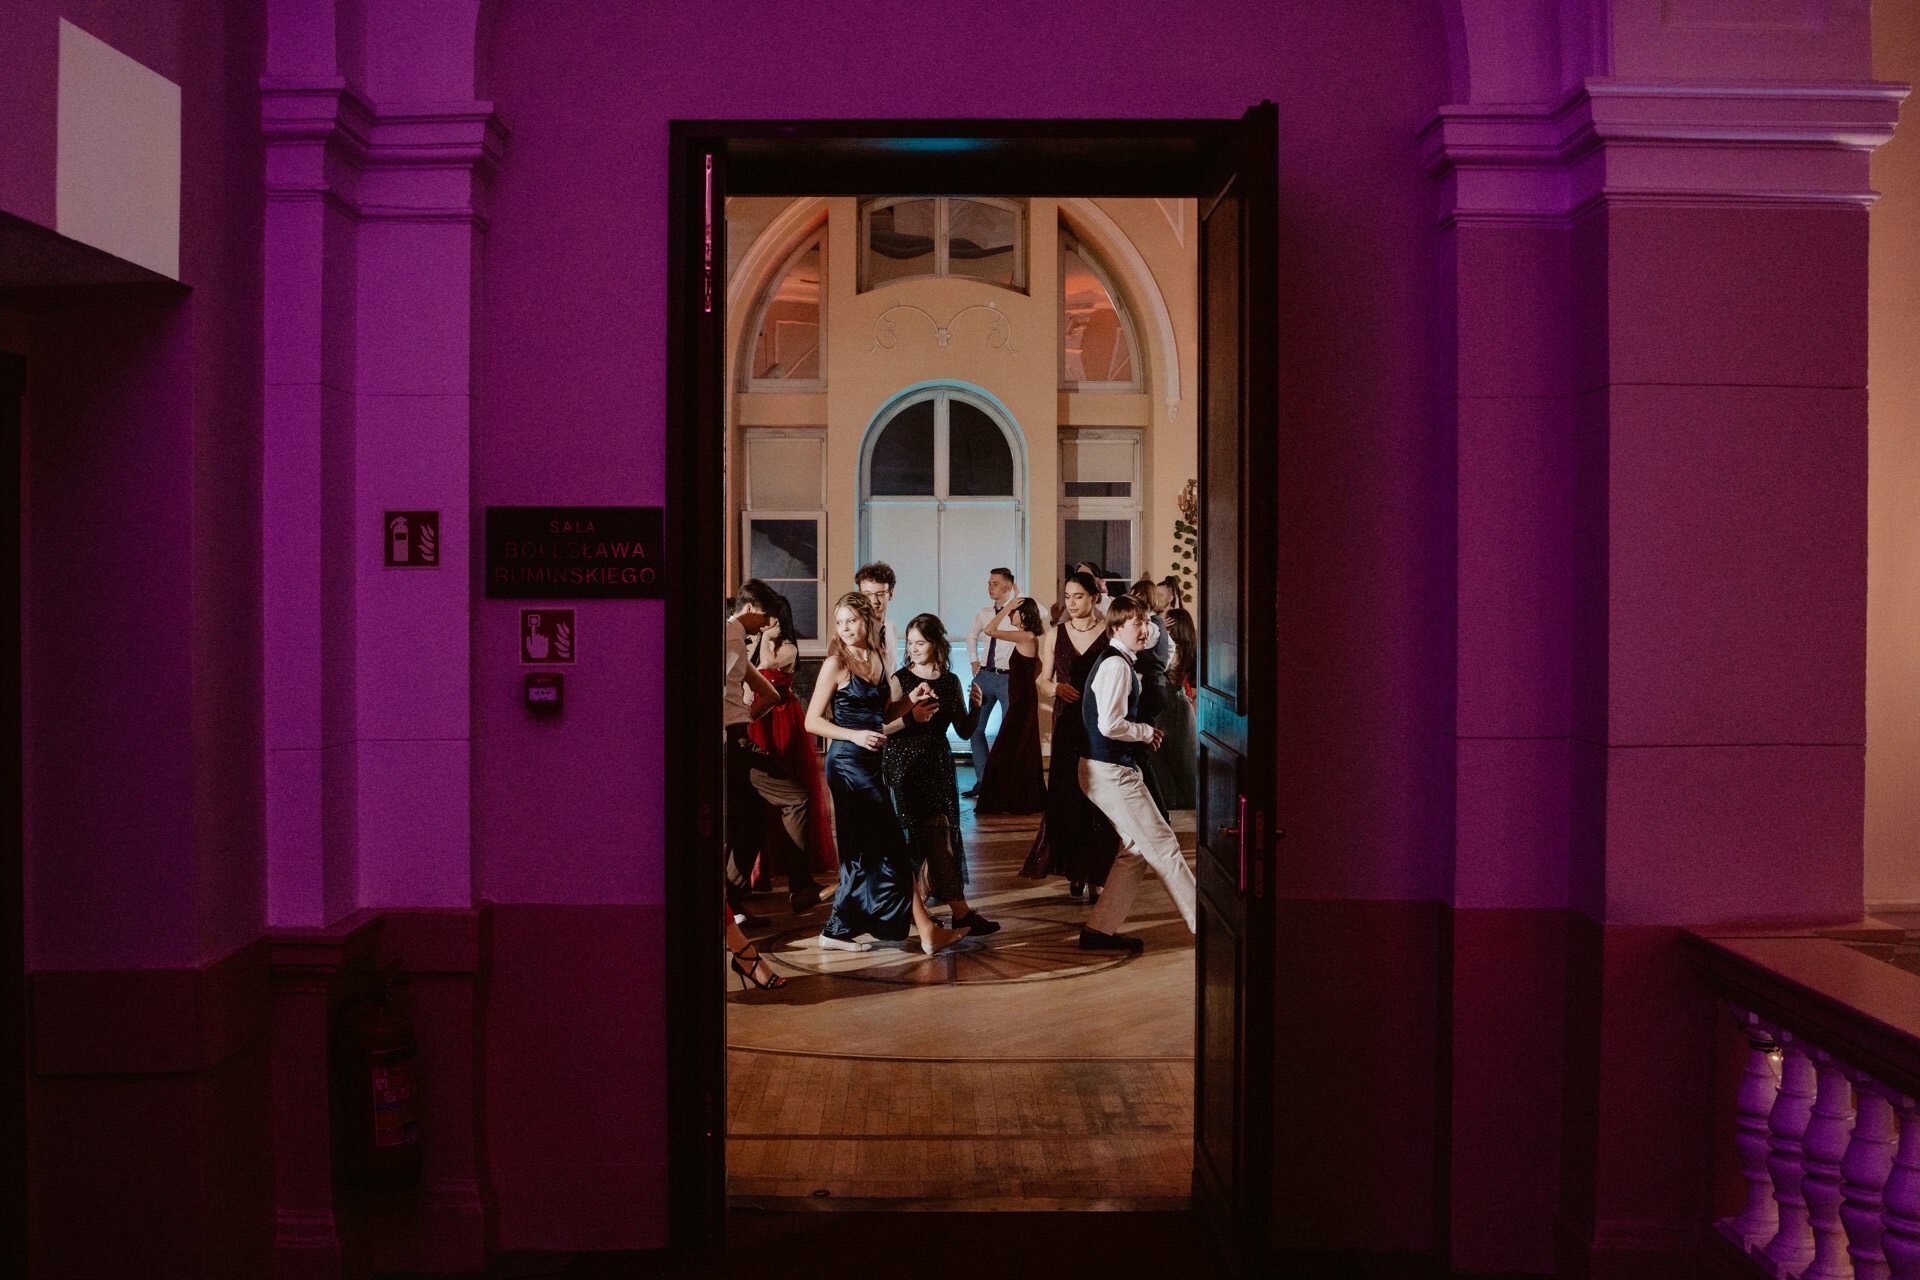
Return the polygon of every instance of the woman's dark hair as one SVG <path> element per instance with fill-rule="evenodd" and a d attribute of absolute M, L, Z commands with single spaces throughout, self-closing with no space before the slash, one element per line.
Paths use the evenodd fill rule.
<path fill-rule="evenodd" d="M 1165 616 L 1168 634 L 1175 651 L 1168 670 L 1169 681 L 1178 686 L 1188 682 L 1194 674 L 1197 643 L 1197 631 L 1193 615 L 1184 608 L 1177 607 L 1168 610 Z"/>
<path fill-rule="evenodd" d="M 943 677 L 950 669 L 950 641 L 943 623 L 937 615 L 930 613 L 921 613 L 910 619 L 902 633 L 903 637 L 910 637 L 911 632 L 918 630 L 931 649 L 931 660 Z"/>
<path fill-rule="evenodd" d="M 1184 609 L 1185 601 L 1184 594 L 1178 578 L 1172 575 L 1167 575 L 1157 585 L 1167 590 L 1169 594 L 1169 612 L 1174 609 Z"/>
<path fill-rule="evenodd" d="M 778 645 L 791 643 L 797 646 L 799 638 L 794 621 L 790 602 L 786 597 L 763 581 L 755 578 L 742 583 L 737 596 L 751 602 L 761 611 L 766 613 L 779 625 Z"/>
<path fill-rule="evenodd" d="M 1082 588 L 1093 600 L 1097 601 L 1101 593 L 1098 582 L 1092 574 L 1082 570 L 1076 570 L 1067 576 L 1062 591 L 1066 584 L 1076 585 Z M 1070 615 L 1066 612 L 1063 599 L 1059 604 L 1059 615 L 1058 626 L 1065 626 Z"/>
<path fill-rule="evenodd" d="M 1030 597 L 1025 597 L 1012 614 L 1026 632 L 1037 636 L 1041 634 L 1043 629 L 1042 616 L 1036 602 Z"/>
<path fill-rule="evenodd" d="M 1135 580 L 1129 588 L 1127 593 L 1144 603 L 1151 609 L 1153 583 L 1151 579 L 1144 576 Z"/>

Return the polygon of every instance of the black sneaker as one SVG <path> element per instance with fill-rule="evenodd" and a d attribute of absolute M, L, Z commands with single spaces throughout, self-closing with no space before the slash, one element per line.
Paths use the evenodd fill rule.
<path fill-rule="evenodd" d="M 952 927 L 965 930 L 972 936 L 987 936 L 1000 931 L 1002 925 L 985 917 L 976 910 L 964 917 L 954 919 Z"/>
<path fill-rule="evenodd" d="M 1083 927 L 1079 936 L 1079 946 L 1081 950 L 1096 951 L 1112 951 L 1138 954 L 1144 950 L 1144 940 L 1131 936 L 1107 934 Z"/>
<path fill-rule="evenodd" d="M 1086 887 L 1083 881 L 1068 881 L 1068 896 L 1070 900 L 1079 901 L 1083 899 Z"/>
<path fill-rule="evenodd" d="M 979 792 L 979 788 L 976 784 L 976 786 L 960 793 L 961 798 L 968 799 L 977 799 Z"/>

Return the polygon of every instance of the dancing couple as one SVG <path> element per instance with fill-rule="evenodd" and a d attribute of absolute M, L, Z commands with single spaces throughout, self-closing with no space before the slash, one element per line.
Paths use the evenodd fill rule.
<path fill-rule="evenodd" d="M 1000 927 L 973 909 L 964 898 L 965 868 L 954 774 L 945 739 L 949 725 L 969 735 L 978 707 L 961 703 L 958 679 L 947 668 L 949 646 L 941 621 L 931 613 L 917 616 L 905 627 L 906 666 L 890 674 L 883 654 L 882 616 L 867 590 L 870 581 L 891 596 L 892 571 L 876 578 L 870 565 L 857 576 L 863 590 L 846 594 L 835 604 L 828 653 L 815 684 L 806 719 L 807 730 L 828 740 L 826 776 L 833 803 L 840 879 L 831 914 L 816 943 L 826 950 L 866 951 L 877 941 L 904 941 L 913 933 L 929 956 L 968 936 L 990 934 Z M 930 892 L 953 909 L 953 928 L 945 927 L 930 914 L 925 899 Z"/>

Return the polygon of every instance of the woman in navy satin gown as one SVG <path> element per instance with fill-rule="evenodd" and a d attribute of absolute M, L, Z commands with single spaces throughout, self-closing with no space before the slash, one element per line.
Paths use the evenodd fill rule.
<path fill-rule="evenodd" d="M 834 633 L 808 708 L 806 729 L 829 740 L 826 765 L 827 784 L 833 799 L 840 879 L 831 914 L 817 942 L 824 949 L 861 951 L 871 946 L 860 935 L 883 941 L 900 941 L 917 932 L 923 950 L 930 955 L 966 935 L 937 926 L 915 889 L 915 868 L 883 777 L 882 752 L 889 688 L 877 649 L 879 626 L 869 601 L 857 591 L 841 597 L 834 609 Z"/>

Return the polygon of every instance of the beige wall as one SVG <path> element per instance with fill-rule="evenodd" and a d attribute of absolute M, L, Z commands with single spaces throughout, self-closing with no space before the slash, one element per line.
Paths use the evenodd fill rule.
<path fill-rule="evenodd" d="M 1920 903 L 1920 121 L 1920 104 L 1906 102 L 1897 135 L 1873 156 L 1873 185 L 1882 195 L 1871 211 L 1869 399 L 1869 548 L 1865 890 L 1869 903 Z M 1920 5 L 1911 0 L 1874 0 L 1874 75 L 1885 81 L 1920 82 Z"/>
<path fill-rule="evenodd" d="M 1178 492 L 1197 473 L 1194 388 L 1197 376 L 1196 264 L 1192 201 L 1110 200 L 1091 202 L 1105 219 L 1084 226 L 1070 207 L 1067 218 L 1088 245 L 1119 236 L 1137 255 L 1098 253 L 1121 295 L 1148 363 L 1143 394 L 1059 392 L 1057 200 L 1030 200 L 1026 294 L 955 278 L 911 280 L 862 294 L 857 291 L 857 200 L 826 200 L 826 392 L 735 394 L 729 444 L 737 459 L 741 430 L 754 426 L 826 427 L 828 438 L 828 594 L 848 588 L 860 557 L 857 543 L 858 461 L 862 440 L 875 415 L 901 390 L 924 382 L 957 381 L 980 387 L 1004 404 L 1024 437 L 1027 478 L 1025 586 L 1044 603 L 1055 596 L 1059 561 L 1059 432 L 1062 425 L 1135 427 L 1143 431 L 1142 561 L 1157 576 L 1168 572 Z M 820 203 L 742 197 L 728 203 L 729 364 L 737 385 L 757 301 L 781 263 L 818 218 L 793 216 Z M 876 322 L 888 307 L 917 306 L 951 329 L 947 346 L 937 342 L 934 323 L 918 313 L 895 313 L 889 346 L 876 343 Z M 730 467 L 729 569 L 738 578 L 740 467 Z M 1005 316 L 1007 342 L 997 342 L 995 316 L 962 308 L 989 303 Z M 1173 349 L 1156 337 L 1158 308 L 1169 316 Z"/>

